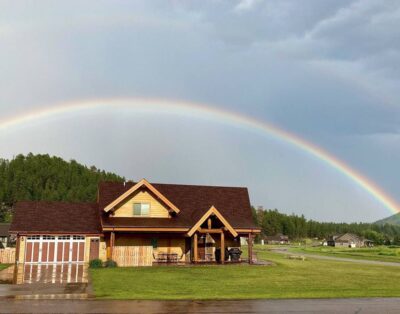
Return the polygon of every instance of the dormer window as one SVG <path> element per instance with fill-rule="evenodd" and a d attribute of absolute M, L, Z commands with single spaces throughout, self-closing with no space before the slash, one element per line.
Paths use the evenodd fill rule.
<path fill-rule="evenodd" d="M 149 216 L 150 212 L 150 203 L 134 203 L 133 206 L 133 215 L 136 216 Z"/>

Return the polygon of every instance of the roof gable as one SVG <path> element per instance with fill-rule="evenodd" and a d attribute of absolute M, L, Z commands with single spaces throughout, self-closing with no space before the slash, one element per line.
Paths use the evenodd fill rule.
<path fill-rule="evenodd" d="M 198 221 L 188 232 L 188 236 L 192 236 L 196 231 L 206 220 L 208 218 L 212 215 L 215 215 L 231 233 L 234 237 L 237 237 L 238 235 L 236 231 L 234 229 L 229 223 L 213 205 Z"/>
<path fill-rule="evenodd" d="M 363 240 L 361 238 L 354 234 L 348 233 L 344 233 L 346 234 L 341 235 L 335 239 L 338 242 L 344 242 L 355 241 L 355 242 Z"/>
<path fill-rule="evenodd" d="M 166 205 L 155 195 L 147 189 L 141 188 L 133 193 L 114 208 L 111 215 L 113 217 L 133 217 L 137 218 L 141 217 L 154 218 L 169 218 L 172 216 L 171 209 Z M 148 212 L 146 216 L 138 216 L 134 214 L 134 205 L 139 203 L 142 204 L 149 204 Z"/>
<path fill-rule="evenodd" d="M 148 189 L 154 194 L 173 211 L 178 214 L 180 211 L 173 203 L 146 180 L 142 179 L 128 190 L 121 195 L 106 206 L 105 206 L 103 211 L 108 212 L 112 210 L 119 204 L 125 200 L 129 197 L 135 192 L 137 191 L 144 186 Z"/>

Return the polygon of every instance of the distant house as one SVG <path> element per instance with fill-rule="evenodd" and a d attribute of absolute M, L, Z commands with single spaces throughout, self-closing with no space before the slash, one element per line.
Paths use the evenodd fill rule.
<path fill-rule="evenodd" d="M 271 236 L 265 236 L 265 242 L 268 244 L 289 244 L 289 237 L 285 235 L 279 234 Z"/>
<path fill-rule="evenodd" d="M 0 223 L 0 249 L 3 248 L 5 248 L 9 246 L 10 238 L 9 232 L 10 224 L 8 223 Z"/>
<path fill-rule="evenodd" d="M 331 236 L 326 240 L 327 244 L 327 246 L 331 246 L 334 247 L 335 245 L 335 240 L 339 237 L 341 236 L 339 235 L 333 235 Z"/>
<path fill-rule="evenodd" d="M 328 239 L 327 243 L 329 246 L 340 247 L 347 247 L 352 248 L 359 247 L 370 246 L 372 245 L 372 241 L 368 240 L 366 240 L 354 234 L 350 233 L 346 233 L 344 234 L 336 235 L 332 236 Z"/>

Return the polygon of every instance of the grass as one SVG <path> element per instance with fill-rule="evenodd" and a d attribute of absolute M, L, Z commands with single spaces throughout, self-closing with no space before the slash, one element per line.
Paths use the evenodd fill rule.
<path fill-rule="evenodd" d="M 0 262 L 0 271 L 9 267 L 10 266 L 12 265 L 10 264 L 1 264 Z"/>
<path fill-rule="evenodd" d="M 392 262 L 400 262 L 400 247 L 393 247 L 381 246 L 370 248 L 342 248 L 330 247 L 318 246 L 316 247 L 302 247 L 290 248 L 289 250 L 293 252 L 302 253 L 316 254 L 320 255 L 340 257 L 358 259 L 370 260 Z"/>
<path fill-rule="evenodd" d="M 236 265 L 217 266 L 169 267 L 91 269 L 90 273 L 92 280 L 95 294 L 98 298 L 111 299 L 168 299 L 172 300 L 185 299 L 252 299 L 275 298 L 312 298 L 365 297 L 391 297 L 400 296 L 400 270 L 395 267 L 368 265 L 353 263 L 309 259 L 305 261 L 289 260 L 283 255 L 266 251 L 261 251 L 258 256 L 274 262 L 276 266 L 258 266 Z"/>

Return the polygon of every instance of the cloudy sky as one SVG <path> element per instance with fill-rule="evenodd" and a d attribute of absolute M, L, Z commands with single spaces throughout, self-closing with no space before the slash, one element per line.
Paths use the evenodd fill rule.
<path fill-rule="evenodd" d="M 274 124 L 319 146 L 367 177 L 400 203 L 400 6 L 400 1 L 299 0 L 185 1 L 0 1 L 0 120 L 4 121 L 44 107 L 58 106 L 62 103 L 96 99 L 131 98 L 158 98 L 173 101 L 195 102 L 234 112 Z M 249 187 L 252 203 L 326 221 L 372 221 L 392 214 L 388 209 L 353 181 L 324 162 L 284 141 L 217 121 L 179 115 L 127 111 L 111 108 L 65 114 L 0 130 L 0 157 L 9 158 L 19 153 L 48 153 L 116 172 L 134 181 L 145 177 L 151 181 L 196 184 L 236 185 Z"/>

